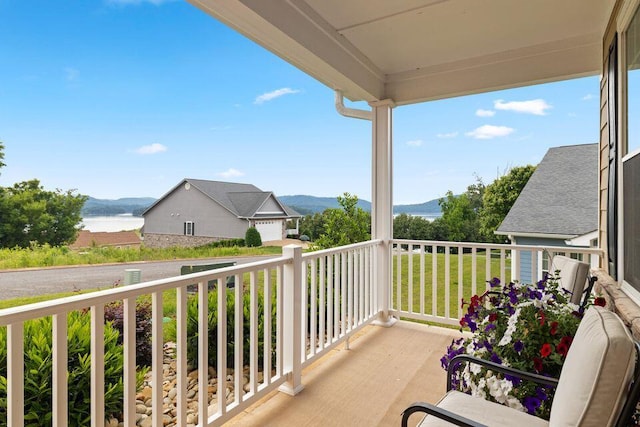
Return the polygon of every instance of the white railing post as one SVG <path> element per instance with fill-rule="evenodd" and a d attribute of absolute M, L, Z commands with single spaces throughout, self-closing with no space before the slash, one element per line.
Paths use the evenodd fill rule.
<path fill-rule="evenodd" d="M 283 364 L 284 370 L 287 374 L 287 381 L 278 390 L 291 395 L 297 395 L 304 387 L 301 381 L 302 359 L 302 329 L 302 303 L 301 299 L 302 293 L 302 247 L 294 245 L 283 246 L 283 257 L 289 258 L 293 261 L 284 266 L 283 284 L 284 288 L 282 322 L 283 320 Z"/>
<path fill-rule="evenodd" d="M 22 321 L 7 325 L 7 409 L 8 425 L 13 426 L 24 426 L 24 330 Z"/>

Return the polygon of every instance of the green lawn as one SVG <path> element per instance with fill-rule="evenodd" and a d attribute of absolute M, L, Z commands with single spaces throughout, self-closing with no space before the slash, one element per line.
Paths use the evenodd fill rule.
<path fill-rule="evenodd" d="M 411 294 L 411 306 L 413 312 L 421 313 L 421 301 L 423 301 L 424 314 L 433 314 L 433 306 L 434 292 L 437 308 L 437 316 L 444 316 L 448 298 L 449 316 L 456 318 L 460 317 L 460 303 L 462 298 L 468 302 L 473 294 L 482 294 L 487 288 L 486 280 L 501 276 L 501 265 L 500 252 L 494 251 L 491 256 L 489 276 L 487 276 L 486 252 L 476 253 L 476 267 L 475 290 L 473 284 L 473 262 L 471 253 L 460 255 L 452 253 L 449 257 L 450 272 L 449 283 L 449 296 L 446 297 L 445 254 L 441 253 L 436 254 L 436 269 L 435 288 L 433 284 L 433 255 L 429 253 L 424 253 L 424 289 L 421 290 L 420 276 L 421 268 L 421 255 L 417 253 L 410 254 L 406 253 L 400 254 L 400 262 L 397 255 L 393 256 L 393 273 L 392 280 L 393 286 L 392 299 L 394 307 L 399 307 L 406 312 L 409 308 L 409 298 Z M 505 258 L 505 279 L 510 278 L 510 259 Z M 400 263 L 400 286 L 398 286 L 398 262 Z M 412 278 L 408 277 L 411 270 Z M 410 269 L 410 259 L 412 264 Z"/>

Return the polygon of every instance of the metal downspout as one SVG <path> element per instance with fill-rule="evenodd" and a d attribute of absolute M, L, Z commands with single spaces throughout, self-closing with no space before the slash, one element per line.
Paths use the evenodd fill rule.
<path fill-rule="evenodd" d="M 354 118 L 359 119 L 371 121 L 373 120 L 373 114 L 372 110 L 365 110 L 349 108 L 344 106 L 344 100 L 342 92 L 339 90 L 335 90 L 335 107 L 338 113 L 346 117 Z"/>

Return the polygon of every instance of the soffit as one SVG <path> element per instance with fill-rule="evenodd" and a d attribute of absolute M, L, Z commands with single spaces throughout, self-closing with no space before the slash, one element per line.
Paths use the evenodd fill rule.
<path fill-rule="evenodd" d="M 341 89 L 349 99 L 373 101 L 391 97 L 398 105 L 587 75 L 597 74 L 601 67 L 601 40 L 613 6 L 613 0 L 356 0 L 188 0 L 192 3 L 334 89 Z"/>

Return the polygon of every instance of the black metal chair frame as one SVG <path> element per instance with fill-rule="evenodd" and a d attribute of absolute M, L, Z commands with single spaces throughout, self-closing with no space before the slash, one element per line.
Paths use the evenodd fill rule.
<path fill-rule="evenodd" d="M 447 370 L 447 392 L 451 390 L 453 376 L 461 364 L 466 362 L 480 365 L 501 373 L 515 376 L 519 378 L 548 386 L 555 387 L 558 383 L 558 379 L 543 376 L 519 370 L 467 355 L 458 355 L 451 360 Z M 417 412 L 425 413 L 462 427 L 488 427 L 483 424 L 460 415 L 425 402 L 415 402 L 402 412 L 402 427 L 407 427 L 409 418 L 413 414 Z M 627 398 L 616 423 L 615 427 L 627 427 L 635 411 L 640 395 L 640 344 L 635 341 L 636 353 L 636 360 L 634 373 L 631 386 L 627 394 Z"/>

